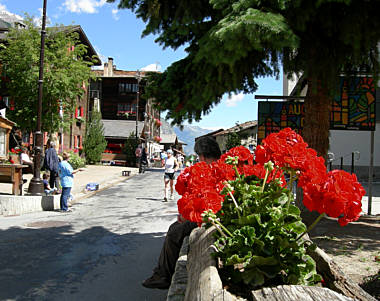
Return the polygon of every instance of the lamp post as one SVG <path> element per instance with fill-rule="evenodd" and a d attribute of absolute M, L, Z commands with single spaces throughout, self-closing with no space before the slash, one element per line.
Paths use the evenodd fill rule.
<path fill-rule="evenodd" d="M 40 171 L 41 155 L 43 148 L 43 142 L 41 128 L 42 103 L 43 87 L 43 75 L 44 57 L 44 53 L 46 29 L 46 12 L 47 0 L 43 0 L 43 7 L 42 22 L 41 35 L 40 58 L 39 70 L 38 91 L 37 123 L 36 130 L 34 136 L 34 164 L 33 177 L 30 182 L 28 190 L 29 193 L 37 195 L 43 195 L 43 183 L 40 177 Z"/>
<path fill-rule="evenodd" d="M 137 84 L 137 88 L 136 103 L 136 131 L 135 135 L 136 137 L 136 144 L 138 144 L 138 123 L 139 107 L 140 89 L 140 81 L 141 79 L 140 72 L 138 69 L 136 73 Z"/>

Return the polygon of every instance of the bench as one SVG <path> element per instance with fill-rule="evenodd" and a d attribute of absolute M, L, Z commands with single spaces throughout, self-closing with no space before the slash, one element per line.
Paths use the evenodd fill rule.
<path fill-rule="evenodd" d="M 123 170 L 122 172 L 122 176 L 130 176 L 131 171 L 127 170 Z"/>
<path fill-rule="evenodd" d="M 23 190 L 22 189 L 23 182 L 22 177 L 22 168 L 27 166 L 19 164 L 18 164 L 0 164 L 0 183 L 11 183 L 12 185 L 12 194 L 15 195 L 22 195 Z"/>

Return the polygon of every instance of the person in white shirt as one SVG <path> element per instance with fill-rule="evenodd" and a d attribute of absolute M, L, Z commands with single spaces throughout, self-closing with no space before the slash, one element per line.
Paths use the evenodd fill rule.
<path fill-rule="evenodd" d="M 167 152 L 167 157 L 164 162 L 165 171 L 164 178 L 165 187 L 164 192 L 164 202 L 167 202 L 168 187 L 170 182 L 170 198 L 172 201 L 173 197 L 173 192 L 174 188 L 173 187 L 175 176 L 175 172 L 178 170 L 179 166 L 177 159 L 173 156 L 173 152 L 170 148 Z"/>
<path fill-rule="evenodd" d="M 33 166 L 34 166 L 33 162 L 30 158 L 28 154 L 28 151 L 26 147 L 23 147 L 22 150 L 22 154 L 21 152 L 20 158 L 21 164 L 26 165 L 28 165 L 31 172 L 32 174 L 33 172 Z"/>

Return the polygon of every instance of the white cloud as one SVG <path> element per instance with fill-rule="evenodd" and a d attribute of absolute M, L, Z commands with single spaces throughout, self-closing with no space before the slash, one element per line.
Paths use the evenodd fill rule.
<path fill-rule="evenodd" d="M 106 0 L 65 0 L 64 4 L 63 2 L 63 7 L 67 10 L 74 13 L 88 13 L 92 14 L 97 12 L 97 8 L 101 7 L 106 4 Z"/>
<path fill-rule="evenodd" d="M 142 71 L 161 71 L 161 65 L 158 63 L 153 63 L 155 64 L 150 64 L 140 69 Z"/>
<path fill-rule="evenodd" d="M 40 17 L 33 17 L 33 23 L 37 26 L 42 26 L 42 21 L 43 9 L 41 8 L 39 8 Z M 51 24 L 51 20 L 48 16 L 46 19 L 46 24 Z"/>
<path fill-rule="evenodd" d="M 0 14 L 2 18 L 4 21 L 8 21 L 9 17 L 18 19 L 19 21 L 23 21 L 23 18 L 20 16 L 16 14 L 14 14 L 8 11 L 5 5 L 0 3 Z"/>
<path fill-rule="evenodd" d="M 235 94 L 227 97 L 227 99 L 225 101 L 226 106 L 228 107 L 232 107 L 236 106 L 238 102 L 242 101 L 244 97 L 244 94 L 240 93 L 241 94 Z"/>
<path fill-rule="evenodd" d="M 217 127 L 213 126 L 215 127 L 200 126 L 201 128 L 210 130 L 215 131 L 220 129 L 224 129 L 226 127 L 222 126 L 218 126 L 220 127 L 216 126 Z"/>
<path fill-rule="evenodd" d="M 117 9 L 112 9 L 112 16 L 116 21 L 119 20 L 120 17 L 118 15 L 119 10 Z"/>

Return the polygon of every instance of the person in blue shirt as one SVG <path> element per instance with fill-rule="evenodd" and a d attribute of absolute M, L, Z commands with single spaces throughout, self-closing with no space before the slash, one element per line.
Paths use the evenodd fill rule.
<path fill-rule="evenodd" d="M 69 211 L 67 203 L 71 193 L 71 189 L 73 185 L 73 174 L 80 170 L 76 170 L 74 171 L 72 167 L 68 161 L 69 157 L 68 153 L 64 152 L 62 155 L 63 160 L 59 163 L 59 174 L 61 182 L 62 190 L 62 192 L 60 200 L 60 207 L 62 212 L 66 212 Z"/>
<path fill-rule="evenodd" d="M 57 190 L 57 188 L 51 188 L 49 184 L 49 175 L 46 173 L 43 174 L 43 179 L 44 191 L 46 195 L 50 195 L 54 194 Z"/>

